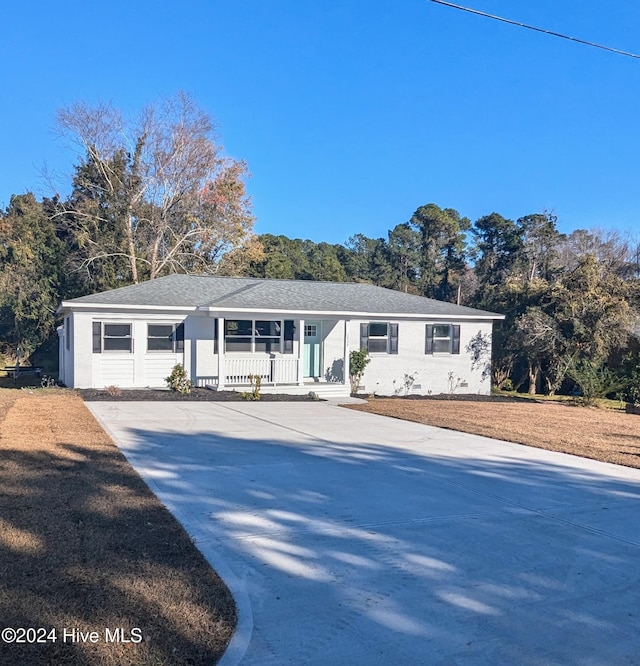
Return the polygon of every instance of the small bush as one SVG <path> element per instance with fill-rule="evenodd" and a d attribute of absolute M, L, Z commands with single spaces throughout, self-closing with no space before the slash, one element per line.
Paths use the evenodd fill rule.
<path fill-rule="evenodd" d="M 190 394 L 193 383 L 188 378 L 185 368 L 180 364 L 176 364 L 173 368 L 171 374 L 165 380 L 169 388 L 174 391 L 183 394 Z"/>
<path fill-rule="evenodd" d="M 249 374 L 248 376 L 252 389 L 250 392 L 242 392 L 241 395 L 242 399 L 252 401 L 257 401 L 261 399 L 261 377 L 258 375 Z"/>
<path fill-rule="evenodd" d="M 365 348 L 360 350 L 351 352 L 349 360 L 349 372 L 351 388 L 351 393 L 356 394 L 361 380 L 364 374 L 365 370 L 371 359 L 368 356 L 368 352 Z"/>
<path fill-rule="evenodd" d="M 110 396 L 115 397 L 119 397 L 121 394 L 121 390 L 118 386 L 114 385 L 110 385 L 110 386 L 105 387 L 105 392 Z"/>

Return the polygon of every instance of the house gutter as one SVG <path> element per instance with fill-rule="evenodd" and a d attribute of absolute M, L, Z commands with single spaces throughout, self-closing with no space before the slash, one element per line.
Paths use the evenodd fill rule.
<path fill-rule="evenodd" d="M 358 311 L 312 310 L 302 310 L 224 307 L 206 306 L 183 306 L 141 305 L 63 301 L 57 311 L 58 315 L 64 310 L 77 310 L 94 311 L 106 310 L 184 312 L 249 314 L 282 315 L 301 318 L 310 318 L 327 317 L 365 319 L 373 317 L 381 319 L 398 319 L 471 320 L 475 321 L 482 320 L 492 321 L 505 319 L 505 315 L 494 313 L 466 314 L 447 313 L 443 314 L 427 313 L 401 313 Z"/>

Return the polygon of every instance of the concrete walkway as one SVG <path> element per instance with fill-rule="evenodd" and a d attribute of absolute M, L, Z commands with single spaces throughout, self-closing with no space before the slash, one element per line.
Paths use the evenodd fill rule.
<path fill-rule="evenodd" d="M 89 405 L 145 480 L 182 523 L 234 592 L 240 611 L 239 629 L 222 663 L 251 665 L 528 664 L 640 665 L 640 471 L 353 411 L 325 403 L 119 403 Z"/>

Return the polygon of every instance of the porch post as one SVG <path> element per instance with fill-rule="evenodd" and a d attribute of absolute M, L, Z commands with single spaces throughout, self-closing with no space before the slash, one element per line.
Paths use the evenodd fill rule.
<path fill-rule="evenodd" d="M 219 317 L 217 320 L 217 340 L 218 362 L 218 390 L 224 390 L 226 377 L 225 372 L 225 359 L 224 355 L 225 347 L 224 322 L 225 321 L 223 317 Z"/>
<path fill-rule="evenodd" d="M 301 319 L 297 320 L 298 334 L 298 347 L 297 370 L 297 382 L 300 387 L 304 385 L 303 371 L 304 359 L 304 334 L 305 320 Z"/>
<path fill-rule="evenodd" d="M 350 343 L 350 320 L 345 318 L 344 323 L 344 345 L 343 368 L 343 383 L 346 387 L 350 384 L 349 369 Z"/>

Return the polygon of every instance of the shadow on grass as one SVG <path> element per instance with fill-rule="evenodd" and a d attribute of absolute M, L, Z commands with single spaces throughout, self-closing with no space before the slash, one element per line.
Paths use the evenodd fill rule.
<path fill-rule="evenodd" d="M 630 514 L 640 498 L 640 486 L 634 472 L 622 469 L 618 478 L 572 466 L 504 455 L 491 459 L 432 452 L 426 434 L 422 456 L 406 447 L 362 441 L 329 441 L 302 435 L 296 440 L 225 436 L 205 429 L 188 434 L 130 428 L 121 441 L 128 456 L 166 503 L 187 521 L 198 544 L 212 544 L 246 574 L 255 612 L 253 660 L 294 655 L 299 663 L 363 663 L 363 654 L 370 663 L 633 663 L 640 650 L 636 613 L 640 600 L 639 531 Z"/>
<path fill-rule="evenodd" d="M 13 447 L 6 440 L 0 444 L 0 627 L 40 627 L 57 630 L 57 641 L 37 644 L 0 644 L 0 664 L 213 664 L 220 656 L 235 625 L 235 607 L 227 590 L 194 546 L 184 531 L 154 496 L 114 446 L 79 446 L 61 441 L 47 451 Z M 131 629 L 140 628 L 144 642 L 104 642 L 106 629 L 122 628 L 121 638 L 138 638 Z M 98 632 L 98 643 L 74 641 L 70 634 L 64 642 L 63 628 Z"/>

